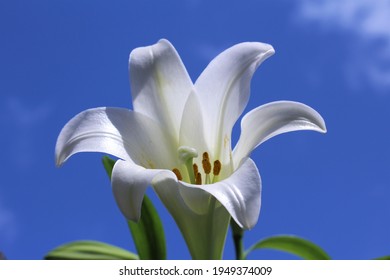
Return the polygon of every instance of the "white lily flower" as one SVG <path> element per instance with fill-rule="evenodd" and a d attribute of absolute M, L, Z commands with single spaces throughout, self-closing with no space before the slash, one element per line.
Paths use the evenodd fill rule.
<path fill-rule="evenodd" d="M 103 107 L 83 111 L 66 124 L 59 135 L 56 146 L 56 161 L 59 166 L 72 155 L 79 152 L 102 152 L 119 158 L 112 171 L 112 189 L 119 208 L 126 218 L 135 221 L 139 219 L 143 197 L 148 186 L 152 186 L 179 226 L 194 259 L 221 259 L 227 230 L 231 216 L 239 226 L 250 230 L 258 220 L 261 201 L 261 179 L 256 165 L 249 157 L 253 149 L 273 136 L 290 131 L 303 130 L 326 131 L 325 123 L 317 112 L 304 104 L 287 101 L 273 102 L 254 109 L 245 115 L 241 122 L 241 136 L 233 151 L 231 143 L 232 128 L 247 104 L 250 90 L 250 83 L 253 73 L 264 60 L 274 54 L 274 49 L 268 44 L 252 42 L 238 44 L 224 51 L 213 60 L 193 84 L 177 52 L 167 40 L 160 40 L 156 45 L 134 49 L 130 55 L 129 64 L 133 110 Z"/>

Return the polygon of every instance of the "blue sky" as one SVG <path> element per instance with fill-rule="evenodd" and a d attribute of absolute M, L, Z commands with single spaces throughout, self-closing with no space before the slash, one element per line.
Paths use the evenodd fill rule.
<path fill-rule="evenodd" d="M 368 259 L 390 254 L 390 127 L 390 0 L 268 1 L 224 1 L 222 7 L 220 1 L 193 0 L 159 1 L 135 0 L 102 1 L 40 0 L 33 1 L 3 0 L 0 4 L 0 121 L 2 154 L 0 192 L 0 249 L 11 259 L 40 259 L 51 249 L 66 242 L 83 239 L 97 240 L 134 250 L 126 224 L 116 205 L 98 154 L 80 154 L 73 157 L 60 170 L 54 166 L 54 145 L 62 126 L 76 114 L 85 109 L 102 106 L 131 107 L 127 65 L 129 52 L 136 47 L 154 44 L 161 38 L 168 38 L 177 49 L 194 81 L 211 59 L 221 51 L 239 42 L 258 41 L 272 44 L 277 52 L 261 66 L 253 77 L 249 110 L 264 103 L 279 100 L 291 100 L 305 103 L 316 109 L 325 119 L 329 133 L 297 132 L 278 136 L 261 145 L 252 155 L 259 168 L 263 183 L 263 195 L 260 219 L 254 229 L 246 233 L 246 248 L 259 239 L 276 234 L 294 234 L 307 238 L 321 246 L 335 259 Z M 164 221 L 170 259 L 189 259 L 189 254 L 175 224 L 151 190 L 150 193 Z M 249 256 L 254 259 L 295 259 L 287 254 L 263 250 Z M 225 259 L 234 258 L 230 235 L 226 244 Z M 238 127 L 233 137 L 238 137 Z"/>

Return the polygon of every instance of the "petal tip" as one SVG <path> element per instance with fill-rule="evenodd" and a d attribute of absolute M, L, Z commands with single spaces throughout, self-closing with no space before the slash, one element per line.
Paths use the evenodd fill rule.
<path fill-rule="evenodd" d="M 321 133 L 327 133 L 327 128 L 325 122 L 325 121 L 321 115 L 316 111 L 313 109 L 311 109 L 315 112 L 318 122 L 314 124 L 318 127 L 317 131 Z"/>
<path fill-rule="evenodd" d="M 62 166 L 63 164 L 63 162 L 57 159 L 55 161 L 55 166 L 58 168 Z"/>
<path fill-rule="evenodd" d="M 321 133 L 327 133 L 327 128 L 324 120 L 322 123 L 322 126 L 320 127 L 321 129 Z"/>
<path fill-rule="evenodd" d="M 59 146 L 58 142 L 57 140 L 57 144 L 55 148 L 55 159 L 54 157 L 55 162 L 55 166 L 57 167 L 61 167 L 66 160 L 66 159 L 61 151 L 62 150 Z"/>

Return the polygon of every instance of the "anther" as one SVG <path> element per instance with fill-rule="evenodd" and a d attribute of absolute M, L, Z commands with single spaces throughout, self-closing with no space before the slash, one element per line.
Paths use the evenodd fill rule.
<path fill-rule="evenodd" d="M 200 175 L 199 171 L 196 175 L 195 183 L 198 185 L 201 185 L 202 183 L 201 173 Z"/>
<path fill-rule="evenodd" d="M 217 161 L 214 161 L 213 172 L 214 176 L 218 176 L 220 174 L 221 168 L 221 162 L 219 160 L 215 160 Z"/>
<path fill-rule="evenodd" d="M 205 173 L 206 174 L 210 174 L 211 170 L 211 165 L 208 154 L 209 153 L 205 152 L 203 154 L 202 166 Z"/>
<path fill-rule="evenodd" d="M 198 174 L 199 170 L 198 172 L 198 167 L 196 163 L 195 164 L 194 162 L 193 167 L 194 174 Z"/>
<path fill-rule="evenodd" d="M 172 171 L 176 176 L 178 180 L 182 180 L 182 176 L 179 170 L 180 169 L 175 168 L 173 169 L 172 170 Z"/>
<path fill-rule="evenodd" d="M 208 158 L 206 158 L 202 160 L 202 163 L 203 169 L 205 173 L 206 174 L 210 174 L 211 170 L 211 164 Z"/>

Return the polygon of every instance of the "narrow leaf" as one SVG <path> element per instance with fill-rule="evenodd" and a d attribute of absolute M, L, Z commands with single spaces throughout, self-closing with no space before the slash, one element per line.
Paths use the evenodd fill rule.
<path fill-rule="evenodd" d="M 108 244 L 102 242 L 94 241 L 75 241 L 60 246 L 49 252 L 44 258 L 48 260 L 135 260 L 139 259 L 137 255 L 121 248 Z"/>
<path fill-rule="evenodd" d="M 256 249 L 272 249 L 290 253 L 297 256 L 307 260 L 330 260 L 329 255 L 325 251 L 315 244 L 309 241 L 299 237 L 291 235 L 280 235 L 266 238 L 260 241 L 247 250 L 246 256 L 251 252 Z"/>
<path fill-rule="evenodd" d="M 166 259 L 166 245 L 163 227 L 160 219 L 157 212 L 150 199 L 146 195 L 143 200 L 141 212 L 141 217 L 138 223 L 128 221 L 128 225 L 132 234 L 140 259 L 147 260 L 154 259 L 158 260 L 162 260 Z"/>
<path fill-rule="evenodd" d="M 390 255 L 386 255 L 388 256 L 384 256 L 373 259 L 375 260 L 390 260 Z"/>
<path fill-rule="evenodd" d="M 102 158 L 102 162 L 107 173 L 107 174 L 111 180 L 112 170 L 114 166 L 116 161 L 107 156 L 105 156 Z"/>

